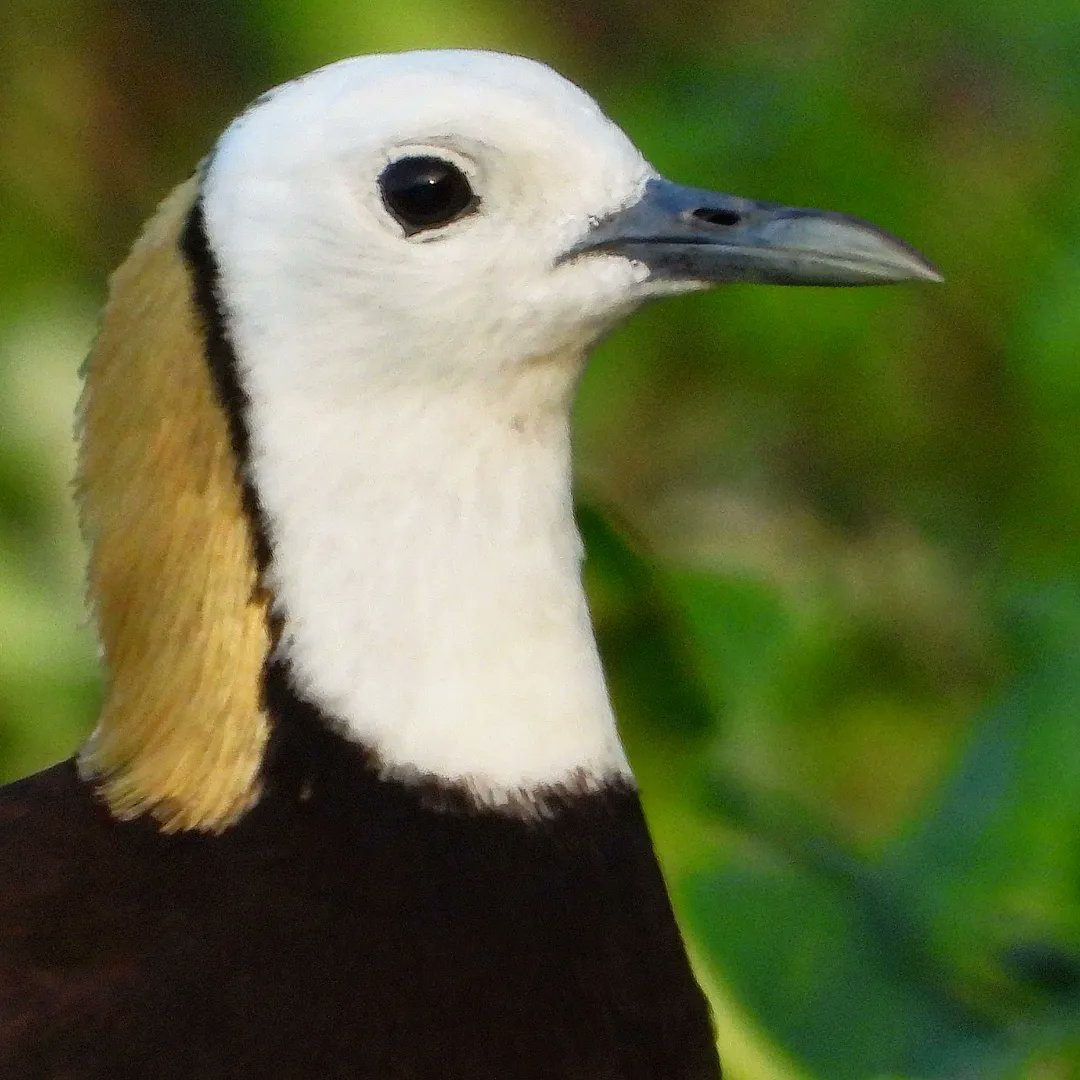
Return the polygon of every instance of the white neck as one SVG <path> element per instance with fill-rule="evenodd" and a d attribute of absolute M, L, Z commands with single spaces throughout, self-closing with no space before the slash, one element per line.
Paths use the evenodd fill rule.
<path fill-rule="evenodd" d="M 629 774 L 604 683 L 580 579 L 581 546 L 571 510 L 569 400 L 582 361 L 575 356 L 538 361 L 467 382 L 371 386 L 344 401 L 316 388 L 264 397 L 255 372 L 251 392 L 252 471 L 268 523 L 273 558 L 268 581 L 285 624 L 280 649 L 288 659 L 297 691 L 323 710 L 345 735 L 375 751 L 388 771 L 421 772 L 470 784 L 484 799 L 498 804 L 544 784 L 598 782 Z"/>

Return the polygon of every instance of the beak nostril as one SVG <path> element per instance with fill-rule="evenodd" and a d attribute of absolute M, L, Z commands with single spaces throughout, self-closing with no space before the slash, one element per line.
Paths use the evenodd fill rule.
<path fill-rule="evenodd" d="M 692 211 L 692 216 L 709 224 L 720 226 L 733 226 L 739 224 L 741 220 L 741 215 L 733 210 L 709 207 L 702 207 Z"/>

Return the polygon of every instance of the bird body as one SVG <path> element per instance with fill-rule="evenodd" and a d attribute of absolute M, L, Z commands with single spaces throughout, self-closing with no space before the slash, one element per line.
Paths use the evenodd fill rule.
<path fill-rule="evenodd" d="M 296 718 L 296 734 L 280 738 L 289 765 L 269 777 L 258 805 L 224 833 L 165 833 L 144 821 L 117 822 L 67 763 L 7 788 L 0 797 L 3 941 L 0 945 L 0 1075 L 36 1080 L 61 1076 L 101 1080 L 277 1078 L 459 1077 L 602 1080 L 718 1076 L 707 1006 L 690 973 L 635 793 L 628 786 L 566 800 L 550 818 L 528 824 L 494 811 L 461 814 L 439 800 L 425 806 L 413 788 L 384 779 L 343 741 L 321 738 Z"/>
<path fill-rule="evenodd" d="M 165 201 L 114 278 L 101 331 L 86 367 L 78 486 L 107 690 L 99 725 L 78 758 L 0 791 L 0 1075 L 24 1078 L 349 1077 L 355 1080 L 710 1080 L 720 1075 L 708 1007 L 690 969 L 611 712 L 580 579 L 581 546 L 572 513 L 569 408 L 590 344 L 645 299 L 731 280 L 850 283 L 936 276 L 912 249 L 857 220 L 693 191 L 664 182 L 585 94 L 538 63 L 494 54 L 449 51 L 345 60 L 265 95 L 230 127 L 196 175 Z"/>

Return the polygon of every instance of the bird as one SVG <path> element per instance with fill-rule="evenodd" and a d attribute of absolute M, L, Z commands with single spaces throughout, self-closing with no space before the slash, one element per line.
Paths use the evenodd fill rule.
<path fill-rule="evenodd" d="M 581 581 L 582 548 L 571 498 L 571 403 L 592 344 L 645 301 L 733 282 L 846 285 L 941 279 L 928 260 L 888 232 L 845 214 L 794 208 L 679 185 L 662 177 L 586 92 L 536 60 L 477 50 L 433 50 L 357 57 L 336 62 L 265 93 L 231 123 L 190 178 L 165 198 L 117 272 L 84 371 L 76 489 L 88 552 L 88 594 L 100 641 L 105 698 L 94 732 L 76 756 L 0 789 L 0 1076 L 31 1080 L 305 1078 L 370 1080 L 715 1080 L 721 1072 L 711 1011 L 688 960 L 612 712 Z"/>

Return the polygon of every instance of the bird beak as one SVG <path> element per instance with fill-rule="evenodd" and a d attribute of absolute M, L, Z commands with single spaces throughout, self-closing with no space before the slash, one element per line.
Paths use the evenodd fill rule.
<path fill-rule="evenodd" d="M 926 258 L 902 240 L 867 222 L 842 213 L 796 208 L 680 186 L 657 177 L 649 181 L 640 200 L 597 223 L 564 258 L 592 252 L 616 253 L 647 266 L 651 278 L 703 283 L 748 282 L 790 285 L 870 285 L 912 280 L 941 282 L 942 276 Z"/>

